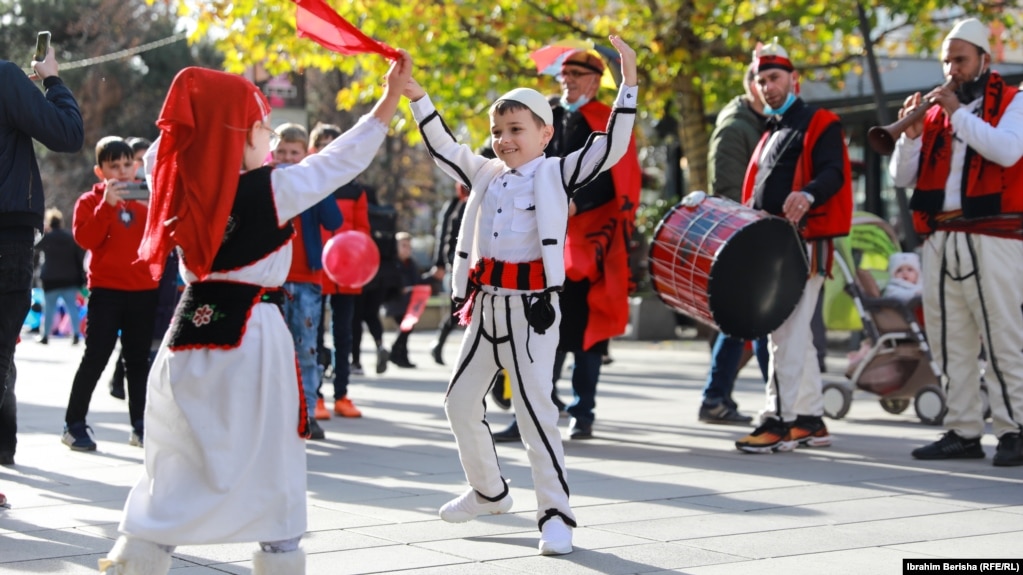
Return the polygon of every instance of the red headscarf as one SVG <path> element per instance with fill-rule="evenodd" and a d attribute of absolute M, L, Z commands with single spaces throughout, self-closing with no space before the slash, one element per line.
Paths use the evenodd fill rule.
<path fill-rule="evenodd" d="M 188 67 L 175 77 L 156 124 L 161 131 L 145 233 L 139 249 L 139 257 L 148 262 L 153 277 L 159 277 L 169 252 L 176 245 L 181 247 L 187 267 L 201 278 L 207 277 L 223 238 L 236 193 L 248 133 L 254 122 L 267 119 L 271 109 L 266 98 L 254 84 L 239 76 L 197 67 Z"/>

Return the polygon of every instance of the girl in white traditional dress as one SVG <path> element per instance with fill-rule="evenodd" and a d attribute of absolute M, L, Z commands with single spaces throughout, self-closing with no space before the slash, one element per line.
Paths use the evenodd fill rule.
<path fill-rule="evenodd" d="M 119 530 L 122 535 L 99 569 L 123 575 L 167 574 L 175 545 L 259 541 L 253 560 L 255 574 L 268 575 L 305 573 L 305 556 L 298 543 L 306 529 L 306 458 L 303 440 L 307 425 L 292 340 L 278 306 L 291 258 L 291 219 L 355 177 L 368 166 L 385 137 L 413 65 L 407 52 L 387 72 L 385 93 L 369 114 L 320 152 L 283 171 L 263 165 L 276 134 L 269 124 L 270 105 L 256 86 L 241 77 L 201 68 L 186 68 L 175 78 L 157 124 L 162 134 L 145 156 L 152 192 L 150 217 L 139 256 L 151 263 L 156 277 L 170 249 L 180 249 L 182 275 L 189 284 L 150 372 L 144 474 L 128 496 Z"/>

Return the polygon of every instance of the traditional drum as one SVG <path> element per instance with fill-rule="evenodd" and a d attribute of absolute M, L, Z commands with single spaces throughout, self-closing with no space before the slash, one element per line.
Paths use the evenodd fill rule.
<path fill-rule="evenodd" d="M 708 197 L 702 192 L 692 192 L 670 210 L 656 228 L 649 252 L 649 267 L 654 289 L 668 306 L 692 318 L 708 324 L 733 337 L 754 339 L 769 333 L 779 327 L 795 308 L 805 287 L 808 271 L 806 248 L 795 227 L 785 220 L 720 197 Z"/>

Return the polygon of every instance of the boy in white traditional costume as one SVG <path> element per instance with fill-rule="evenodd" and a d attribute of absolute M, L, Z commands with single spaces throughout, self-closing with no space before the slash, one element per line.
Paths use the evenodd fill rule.
<path fill-rule="evenodd" d="M 570 199 L 576 190 L 615 164 L 628 148 L 635 116 L 637 89 L 635 52 L 618 36 L 610 39 L 621 55 L 623 83 L 605 134 L 596 134 L 585 147 L 562 158 L 546 158 L 543 152 L 553 135 L 552 110 L 546 97 L 532 89 L 518 88 L 500 97 L 490 108 L 491 133 L 496 160 L 475 155 L 469 146 L 457 144 L 423 89 L 413 79 L 405 92 L 427 146 L 440 168 L 471 190 L 461 224 L 453 269 L 452 297 L 465 301 L 460 315 L 468 325 L 444 403 L 470 489 L 439 509 L 441 518 L 450 522 L 466 522 L 480 515 L 508 512 L 512 505 L 507 484 L 501 474 L 491 433 L 485 418 L 485 396 L 499 369 L 508 370 L 521 434 L 527 446 L 538 505 L 537 518 L 541 533 L 539 553 L 552 556 L 572 552 L 572 528 L 576 523 L 570 506 L 562 443 L 557 427 L 558 411 L 551 399 L 553 362 L 559 335 L 558 293 L 565 279 L 564 248 Z"/>
<path fill-rule="evenodd" d="M 306 557 L 298 545 L 306 529 L 306 456 L 302 439 L 308 429 L 292 340 L 279 308 L 284 296 L 281 288 L 290 267 L 293 229 L 289 221 L 367 168 L 385 137 L 413 63 L 404 52 L 387 73 L 385 94 L 367 116 L 323 150 L 284 171 L 263 165 L 276 134 L 269 125 L 270 105 L 257 87 L 239 76 L 198 68 L 186 68 L 175 78 L 157 123 L 162 134 L 146 155 L 147 177 L 152 180 L 151 216 L 139 253 L 156 271 L 174 247 L 180 249 L 182 275 L 189 284 L 150 373 L 144 474 L 129 495 L 119 527 L 122 535 L 99 568 L 121 575 L 157 575 L 167 573 L 175 545 L 260 541 L 253 563 L 255 575 L 304 574 Z"/>

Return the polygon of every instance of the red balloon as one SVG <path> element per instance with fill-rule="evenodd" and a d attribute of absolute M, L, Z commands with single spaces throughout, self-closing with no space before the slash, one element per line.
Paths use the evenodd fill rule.
<path fill-rule="evenodd" d="M 380 256 L 378 248 L 372 238 L 366 233 L 355 230 L 350 230 L 339 233 L 328 240 L 324 246 L 322 257 L 323 268 L 330 279 L 343 288 L 359 288 L 365 285 L 374 278 L 378 270 L 380 262 Z"/>

